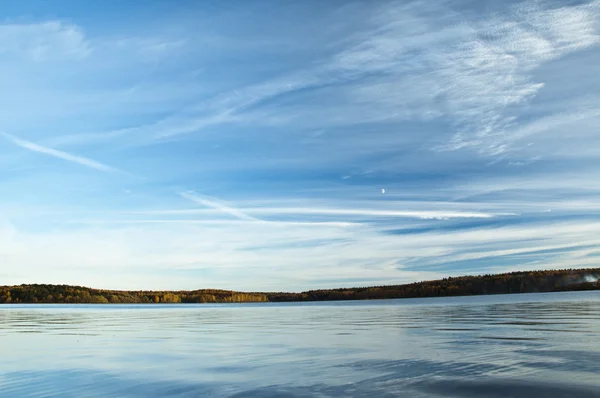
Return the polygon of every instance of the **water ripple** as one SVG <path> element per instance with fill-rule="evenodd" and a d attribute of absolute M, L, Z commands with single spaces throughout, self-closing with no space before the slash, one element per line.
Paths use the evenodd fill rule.
<path fill-rule="evenodd" d="M 0 331 L 2 354 L 0 365 L 0 397 L 215 397 L 219 398 L 316 397 L 517 397 L 600 397 L 600 294 L 596 292 L 333 303 L 238 305 L 186 305 L 158 306 L 120 305 L 9 305 L 0 307 Z"/>

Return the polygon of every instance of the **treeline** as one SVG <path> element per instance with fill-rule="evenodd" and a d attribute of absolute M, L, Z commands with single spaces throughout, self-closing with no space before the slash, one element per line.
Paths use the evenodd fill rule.
<path fill-rule="evenodd" d="M 517 272 L 493 275 L 451 277 L 440 280 L 398 285 L 305 291 L 301 293 L 247 293 L 223 290 L 207 289 L 191 291 L 121 291 L 93 289 L 85 287 L 62 285 L 45 285 L 35 284 L 15 286 L 0 286 L 0 303 L 149 303 L 224 303 L 354 300 L 431 297 L 523 293 L 586 290 L 600 290 L 600 269 L 582 269 L 578 270 L 566 269 L 543 271 Z"/>
<path fill-rule="evenodd" d="M 438 297 L 501 294 L 591 290 L 600 290 L 600 269 L 565 269 L 561 270 L 536 271 L 474 276 L 450 277 L 438 280 L 399 285 L 319 290 L 315 290 L 299 293 L 286 293 L 268 294 L 269 301 L 322 301 L 409 298 Z"/>
<path fill-rule="evenodd" d="M 138 303 L 142 304 L 161 303 L 229 303 L 252 302 L 265 302 L 269 300 L 265 294 L 247 293 L 211 289 L 192 291 L 122 291 L 91 289 L 86 287 L 63 285 L 30 284 L 17 286 L 0 286 L 0 303 L 94 303 L 103 304 Z"/>

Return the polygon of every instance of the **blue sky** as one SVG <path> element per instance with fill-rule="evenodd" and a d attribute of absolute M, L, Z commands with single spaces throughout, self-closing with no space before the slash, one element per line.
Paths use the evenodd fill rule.
<path fill-rule="evenodd" d="M 141 6 L 136 2 L 27 1 L 1 5 L 0 12 L 0 258 L 0 284 L 61 283 L 125 289 L 190 289 L 208 287 L 248 290 L 285 290 L 402 283 L 448 276 L 521 270 L 599 266 L 600 240 L 600 1 L 483 2 L 479 1 L 284 1 L 178 2 L 154 0 Z"/>

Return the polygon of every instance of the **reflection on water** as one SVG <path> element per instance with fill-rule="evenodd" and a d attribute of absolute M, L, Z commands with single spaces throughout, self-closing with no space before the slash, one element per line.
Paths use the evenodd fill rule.
<path fill-rule="evenodd" d="M 9 397 L 284 397 L 600 397 L 600 292 L 570 293 L 333 303 L 148 306 L 138 305 L 66 305 L 44 306 L 10 305 L 0 306 L 0 397 Z"/>

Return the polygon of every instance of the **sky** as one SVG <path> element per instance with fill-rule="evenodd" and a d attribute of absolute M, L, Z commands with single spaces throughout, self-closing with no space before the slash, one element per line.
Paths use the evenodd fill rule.
<path fill-rule="evenodd" d="M 55 283 L 118 289 L 182 289 L 219 288 L 252 291 L 283 291 L 404 283 L 453 276 L 525 270 L 595 267 L 600 261 L 600 1 L 311 1 L 238 1 L 216 2 L 151 0 L 87 2 L 39 0 L 0 4 L 0 284 Z"/>

